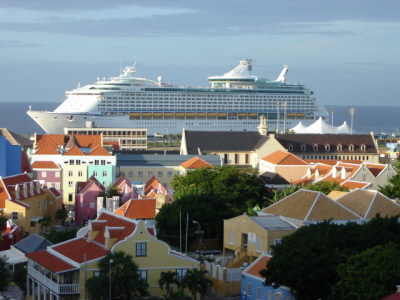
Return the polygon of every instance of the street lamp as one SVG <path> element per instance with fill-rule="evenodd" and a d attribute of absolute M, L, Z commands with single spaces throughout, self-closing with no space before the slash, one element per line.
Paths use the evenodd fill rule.
<path fill-rule="evenodd" d="M 350 108 L 349 113 L 351 116 L 351 135 L 353 132 L 353 117 L 355 113 L 355 108 Z"/>
<path fill-rule="evenodd" d="M 109 300 L 113 299 L 111 297 L 111 273 L 112 275 L 111 271 L 112 267 L 113 259 L 110 259 L 109 261 L 110 265 L 110 269 L 109 280 Z"/>
<path fill-rule="evenodd" d="M 332 107 L 330 108 L 331 118 L 331 132 L 333 135 L 333 117 L 334 107 Z"/>
<path fill-rule="evenodd" d="M 194 224 L 198 224 L 198 229 L 195 233 L 197 234 L 198 238 L 198 249 L 199 255 L 198 253 L 199 257 L 198 259 L 200 262 L 201 256 L 201 243 L 204 231 L 201 230 L 201 224 L 199 222 L 195 221 L 193 221 Z"/>

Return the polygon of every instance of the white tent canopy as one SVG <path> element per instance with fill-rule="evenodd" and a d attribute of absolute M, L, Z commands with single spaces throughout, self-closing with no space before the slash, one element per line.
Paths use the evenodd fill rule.
<path fill-rule="evenodd" d="M 348 126 L 346 121 L 340 126 L 336 127 L 328 124 L 320 117 L 319 119 L 312 124 L 310 126 L 306 127 L 300 122 L 294 127 L 290 129 L 293 131 L 299 134 L 327 134 L 331 133 L 336 134 L 350 134 L 352 129 Z"/>

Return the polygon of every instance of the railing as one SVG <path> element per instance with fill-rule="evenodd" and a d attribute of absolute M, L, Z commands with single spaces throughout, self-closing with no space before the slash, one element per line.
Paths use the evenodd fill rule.
<path fill-rule="evenodd" d="M 79 284 L 59 284 L 55 282 L 51 279 L 46 276 L 33 268 L 33 267 L 29 266 L 28 269 L 28 275 L 43 285 L 57 294 L 79 294 Z"/>
<path fill-rule="evenodd" d="M 244 247 L 240 246 L 236 252 L 237 253 L 232 259 L 227 262 L 225 266 L 228 268 L 232 268 L 242 260 L 246 257 L 246 250 L 248 250 Z"/>

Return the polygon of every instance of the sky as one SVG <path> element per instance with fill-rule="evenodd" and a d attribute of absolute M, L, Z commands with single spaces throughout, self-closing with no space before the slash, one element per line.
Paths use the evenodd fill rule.
<path fill-rule="evenodd" d="M 167 1 L 90 0 L 46 1 L 31 0 L 27 1 L 0 1 L 0 102 L 51 102 L 60 103 L 65 100 L 65 91 L 87 84 L 94 83 L 97 78 L 118 76 L 121 69 L 136 62 L 139 75 L 154 80 L 159 76 L 166 82 L 181 86 L 208 86 L 207 77 L 224 74 L 236 66 L 241 59 L 254 59 L 252 74 L 275 80 L 285 64 L 290 64 L 287 83 L 303 83 L 314 92 L 317 99 L 325 105 L 370 105 L 399 106 L 400 84 L 399 68 L 400 64 L 400 0 L 337 0 L 333 1 L 315 0 L 255 0 L 239 1 L 235 0 Z"/>

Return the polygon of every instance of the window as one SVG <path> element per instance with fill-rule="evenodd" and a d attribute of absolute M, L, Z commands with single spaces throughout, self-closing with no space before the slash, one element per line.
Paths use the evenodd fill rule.
<path fill-rule="evenodd" d="M 349 145 L 349 150 L 352 151 L 354 151 L 354 145 L 352 144 Z"/>
<path fill-rule="evenodd" d="M 147 256 L 147 244 L 145 243 L 136 243 L 136 256 L 138 257 L 142 257 Z"/>
<path fill-rule="evenodd" d="M 316 144 L 313 145 L 313 150 L 316 151 L 318 151 L 318 145 Z"/>
<path fill-rule="evenodd" d="M 137 273 L 140 278 L 142 278 L 145 283 L 147 283 L 147 271 L 145 270 L 138 270 Z"/>
<path fill-rule="evenodd" d="M 289 144 L 288 149 L 288 151 L 293 151 L 293 145 L 291 144 Z"/>
<path fill-rule="evenodd" d="M 69 194 L 68 197 L 69 202 L 72 202 L 73 200 L 73 194 Z"/>
<path fill-rule="evenodd" d="M 41 173 L 43 178 L 45 178 L 47 176 L 47 172 L 44 171 Z"/>
<path fill-rule="evenodd" d="M 330 151 L 330 145 L 328 144 L 325 145 L 325 150 L 328 151 Z"/>
<path fill-rule="evenodd" d="M 249 164 L 249 154 L 245 154 L 245 164 Z"/>
<path fill-rule="evenodd" d="M 235 154 L 235 164 L 239 164 L 239 154 Z"/>
<path fill-rule="evenodd" d="M 90 204 L 90 209 L 94 209 L 95 208 L 95 204 L 96 203 L 92 202 Z"/>
<path fill-rule="evenodd" d="M 337 150 L 340 151 L 342 151 L 342 145 L 340 144 L 337 145 Z"/>
<path fill-rule="evenodd" d="M 260 287 L 257 287 L 256 292 L 256 299 L 259 300 L 261 299 L 261 291 Z"/>
<path fill-rule="evenodd" d="M 148 177 L 152 177 L 153 175 L 153 171 L 148 171 Z"/>
<path fill-rule="evenodd" d="M 100 274 L 100 272 L 98 271 L 94 271 L 93 273 L 93 277 L 98 277 Z"/>
<path fill-rule="evenodd" d="M 74 165 L 74 160 L 69 160 L 69 164 L 72 165 Z"/>
<path fill-rule="evenodd" d="M 158 177 L 163 177 L 163 171 L 158 171 Z"/>
<path fill-rule="evenodd" d="M 68 181 L 68 187 L 72 187 L 73 185 L 73 181 Z"/>
<path fill-rule="evenodd" d="M 143 177 L 143 171 L 138 171 L 138 177 Z"/>
<path fill-rule="evenodd" d="M 129 177 L 133 177 L 133 171 L 129 171 L 128 174 Z"/>
<path fill-rule="evenodd" d="M 251 296 L 251 283 L 247 283 L 247 296 Z"/>
<path fill-rule="evenodd" d="M 97 177 L 98 175 L 98 171 L 93 171 L 93 176 Z"/>
<path fill-rule="evenodd" d="M 272 300 L 273 294 L 272 290 L 269 290 L 268 293 L 268 300 Z"/>
<path fill-rule="evenodd" d="M 82 171 L 78 171 L 78 176 L 81 177 L 83 176 L 83 172 Z"/>
<path fill-rule="evenodd" d="M 228 154 L 224 154 L 224 164 L 228 164 L 229 156 Z"/>
<path fill-rule="evenodd" d="M 187 269 L 176 269 L 177 275 L 177 280 L 180 281 L 185 277 L 187 273 Z"/>
<path fill-rule="evenodd" d="M 56 189 L 60 189 L 60 183 L 55 183 L 55 187 Z"/>
<path fill-rule="evenodd" d="M 103 177 L 107 177 L 108 175 L 107 171 L 103 171 Z"/>
<path fill-rule="evenodd" d="M 281 243 L 281 239 L 275 239 L 274 241 L 274 245 L 277 245 Z"/>
<path fill-rule="evenodd" d="M 18 220 L 19 213 L 14 211 L 12 213 L 12 220 Z"/>
<path fill-rule="evenodd" d="M 80 160 L 76 160 L 76 165 L 80 165 L 81 163 L 81 161 Z"/>
<path fill-rule="evenodd" d="M 47 199 L 44 199 L 44 209 L 48 208 L 47 207 Z"/>
<path fill-rule="evenodd" d="M 95 165 L 99 165 L 99 160 L 95 160 L 94 163 Z"/>
<path fill-rule="evenodd" d="M 55 172 L 55 177 L 58 178 L 60 177 L 60 172 Z"/>
<path fill-rule="evenodd" d="M 101 165 L 106 165 L 106 161 L 105 160 L 101 160 Z"/>
<path fill-rule="evenodd" d="M 302 144 L 301 147 L 301 151 L 306 151 L 306 145 Z"/>
<path fill-rule="evenodd" d="M 38 203 L 38 210 L 41 210 L 41 200 L 39 200 Z"/>
<path fill-rule="evenodd" d="M 232 246 L 234 243 L 234 231 L 232 230 L 230 230 L 230 238 L 229 242 Z"/>
<path fill-rule="evenodd" d="M 172 171 L 168 171 L 167 175 L 168 177 L 172 177 Z"/>
<path fill-rule="evenodd" d="M 108 186 L 108 182 L 107 181 L 103 181 L 102 185 L 103 183 L 103 186 L 107 187 Z"/>
<path fill-rule="evenodd" d="M 73 176 L 73 171 L 68 171 L 68 176 L 71 177 Z"/>
<path fill-rule="evenodd" d="M 262 238 L 258 237 L 256 239 L 256 250 L 257 252 L 261 252 L 261 239 Z"/>

